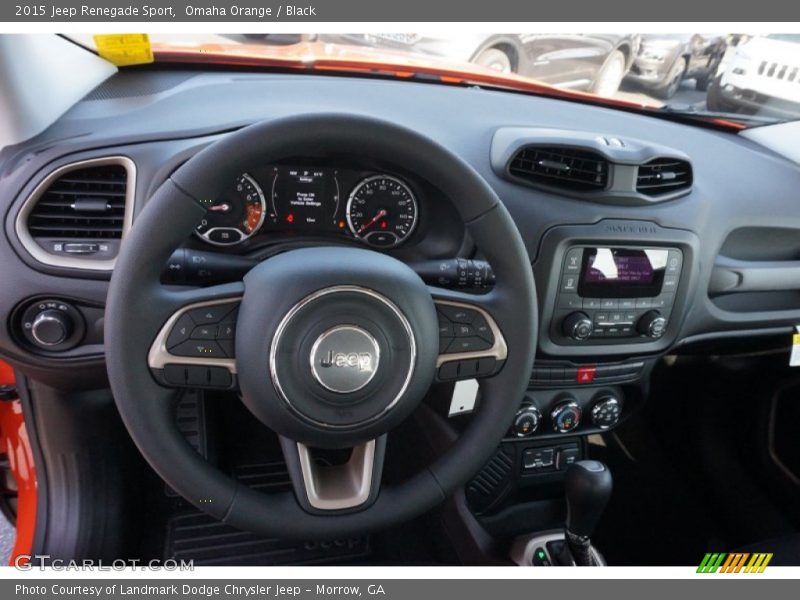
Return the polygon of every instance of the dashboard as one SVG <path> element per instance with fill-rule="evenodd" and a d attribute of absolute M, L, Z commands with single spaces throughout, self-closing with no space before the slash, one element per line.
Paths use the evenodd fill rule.
<path fill-rule="evenodd" d="M 742 286 L 727 279 L 768 266 L 792 269 L 800 255 L 800 211 L 796 209 L 800 172 L 795 164 L 739 135 L 584 104 L 485 89 L 345 77 L 159 70 L 121 72 L 85 98 L 36 139 L 0 151 L 0 192 L 5 228 L 0 254 L 7 283 L 0 287 L 0 354 L 33 376 L 61 385 L 96 385 L 104 378 L 102 338 L 103 306 L 116 250 L 153 193 L 184 161 L 230 131 L 259 120 L 310 112 L 351 112 L 386 119 L 427 134 L 468 162 L 500 196 L 522 234 L 536 279 L 540 313 L 539 362 L 549 389 L 573 384 L 581 366 L 603 367 L 627 361 L 648 366 L 660 355 L 699 340 L 786 333 L 800 318 L 799 285 Z M 209 210 L 183 248 L 200 262 L 212 254 L 259 261 L 284 248 L 329 243 L 367 247 L 405 261 L 435 280 L 480 282 L 471 292 L 479 293 L 491 286 L 491 269 L 467 235 L 450 198 L 401 164 L 378 164 L 362 155 L 299 156 L 280 164 L 246 164 L 223 196 L 205 199 Z M 58 310 L 65 305 L 73 321 L 66 345 L 38 346 L 27 333 L 41 307 Z M 107 207 L 96 205 L 80 185 L 102 185 Z M 578 177 L 567 185 L 556 181 L 566 164 Z M 89 167 L 105 168 L 82 181 L 74 173 Z M 74 205 L 87 213 L 65 219 L 63 212 Z M 536 164 L 549 170 L 550 182 L 541 180 Z"/>

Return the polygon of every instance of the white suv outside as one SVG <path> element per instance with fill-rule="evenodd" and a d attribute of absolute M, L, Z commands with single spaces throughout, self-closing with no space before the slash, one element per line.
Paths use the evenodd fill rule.
<path fill-rule="evenodd" d="M 708 110 L 762 115 L 793 119 L 800 117 L 800 54 L 797 47 L 800 43 L 800 34 L 770 34 L 765 36 L 750 38 L 732 49 L 722 64 L 718 75 L 708 92 L 707 104 Z"/>

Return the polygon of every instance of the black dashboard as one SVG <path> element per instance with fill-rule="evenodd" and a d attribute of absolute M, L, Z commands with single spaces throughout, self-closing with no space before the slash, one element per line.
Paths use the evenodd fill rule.
<path fill-rule="evenodd" d="M 64 385 L 89 385 L 80 373 L 102 378 L 102 309 L 117 248 L 154 191 L 182 162 L 226 133 L 258 120 L 309 112 L 348 112 L 380 117 L 420 131 L 456 153 L 482 175 L 506 205 L 523 236 L 536 278 L 541 318 L 539 348 L 542 368 L 558 373 L 547 387 L 571 384 L 581 365 L 645 361 L 694 340 L 789 331 L 800 318 L 800 289 L 780 284 L 743 288 L 718 282 L 727 273 L 790 265 L 800 257 L 799 169 L 795 164 L 735 134 L 585 104 L 482 89 L 374 79 L 277 74 L 131 70 L 115 75 L 34 140 L 0 151 L 0 191 L 6 235 L 0 240 L 4 282 L 0 286 L 0 354 L 35 377 Z M 330 243 L 371 247 L 410 263 L 480 262 L 480 249 L 474 247 L 448 198 L 400 164 L 377 164 L 362 156 L 302 156 L 280 165 L 265 165 L 242 173 L 223 198 L 208 198 L 208 215 L 185 245 L 189 250 L 261 258 L 277 247 Z M 64 302 L 80 314 L 79 340 L 62 348 L 36 347 L 25 334 L 25 311 L 44 302 Z M 113 213 L 97 209 L 71 172 L 84 167 L 104 168 L 90 184 L 124 187 L 102 189 L 102 195 L 120 199 Z M 69 198 L 77 198 L 87 217 L 52 226 L 61 213 L 34 212 L 43 207 L 58 211 L 77 204 Z M 531 164 L 549 168 L 549 183 L 531 179 Z M 641 326 L 641 319 L 655 309 L 662 320 Z M 610 258 L 613 273 L 588 267 Z M 653 192 L 647 185 L 661 182 L 668 187 Z M 565 164 L 575 178 L 563 183 Z M 570 281 L 572 259 L 580 265 Z M 97 223 L 111 224 L 106 235 Z M 53 191 L 54 184 L 76 186 Z"/>

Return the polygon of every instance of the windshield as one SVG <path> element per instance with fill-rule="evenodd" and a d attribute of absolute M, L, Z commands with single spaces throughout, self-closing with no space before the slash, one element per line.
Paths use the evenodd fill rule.
<path fill-rule="evenodd" d="M 461 82 L 520 89 L 534 93 L 553 91 L 584 101 L 616 101 L 618 106 L 633 106 L 672 114 L 733 120 L 744 127 L 800 119 L 800 35 L 792 34 L 751 35 L 739 33 L 658 34 L 620 33 L 555 34 L 551 33 L 455 33 L 437 35 L 413 33 L 228 34 L 150 35 L 156 61 L 220 62 L 220 57 L 248 59 L 254 67 L 263 58 L 263 66 L 324 65 L 326 72 L 337 68 L 347 72 L 357 65 L 363 74 L 396 75 L 410 80 L 408 69 L 428 75 L 438 74 L 442 83 Z M 70 35 L 73 40 L 94 49 L 93 36 Z M 395 70 L 380 70 L 381 65 Z"/>

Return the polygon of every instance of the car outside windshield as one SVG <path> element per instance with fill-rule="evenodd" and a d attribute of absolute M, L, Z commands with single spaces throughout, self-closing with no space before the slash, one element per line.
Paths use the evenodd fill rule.
<path fill-rule="evenodd" d="M 577 100 L 613 100 L 681 114 L 733 119 L 748 126 L 800 119 L 800 35 L 792 34 L 753 35 L 738 33 L 541 33 L 466 33 L 433 34 L 405 33 L 243 34 L 150 35 L 157 60 L 195 52 L 210 57 L 227 54 L 275 61 L 298 60 L 307 65 L 331 60 L 344 70 L 348 63 L 366 65 L 375 73 L 376 65 L 425 67 L 426 72 L 458 73 L 465 81 L 523 89 L 536 93 L 527 83 L 566 93 L 574 92 Z M 93 49 L 92 35 L 72 35 L 72 39 Z"/>

